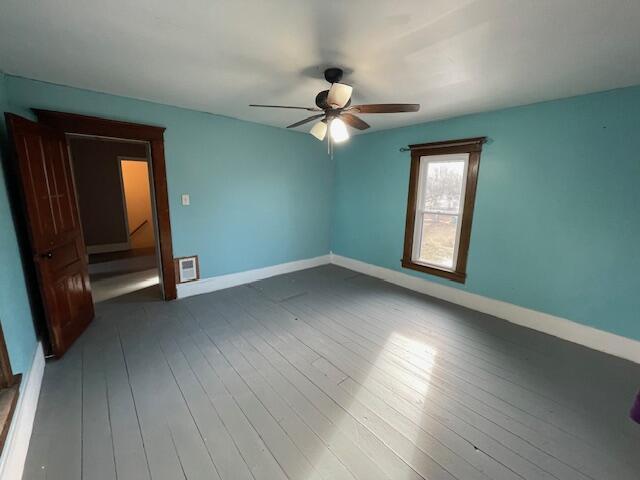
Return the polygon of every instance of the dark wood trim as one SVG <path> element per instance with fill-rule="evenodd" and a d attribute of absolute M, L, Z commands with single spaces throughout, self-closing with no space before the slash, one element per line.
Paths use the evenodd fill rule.
<path fill-rule="evenodd" d="M 8 387 L 15 383 L 15 377 L 12 370 L 3 332 L 3 331 L 0 325 L 0 389 Z"/>
<path fill-rule="evenodd" d="M 4 447 L 15 411 L 20 391 L 21 375 L 17 375 L 14 384 L 0 390 L 0 453 L 3 452 Z"/>
<path fill-rule="evenodd" d="M 163 288 L 165 300 L 174 300 L 177 296 L 173 255 L 172 242 L 164 149 L 164 127 L 145 125 L 70 113 L 37 109 L 33 109 L 39 122 L 50 126 L 69 134 L 81 134 L 144 141 L 149 142 L 152 159 L 151 163 L 155 195 L 156 214 L 159 238 Z"/>
<path fill-rule="evenodd" d="M 31 109 L 36 115 L 39 122 L 52 126 L 67 133 L 71 133 L 103 136 L 122 139 L 141 140 L 163 140 L 164 131 L 166 130 L 164 127 L 145 125 L 84 115 L 40 109 Z"/>
<path fill-rule="evenodd" d="M 405 224 L 405 233 L 402 266 L 409 268 L 407 265 L 412 264 L 411 260 L 413 248 L 414 228 L 416 211 L 417 195 L 419 179 L 419 156 L 416 156 L 412 151 L 411 156 L 410 178 L 409 183 L 407 205 L 407 212 Z"/>
<path fill-rule="evenodd" d="M 16 406 L 19 393 L 19 388 L 22 376 L 21 374 L 15 375 L 13 374 L 3 332 L 0 325 L 0 453 L 2 453 Z"/>
<path fill-rule="evenodd" d="M 174 259 L 175 271 L 175 278 L 176 284 L 184 283 L 188 283 L 196 281 L 200 279 L 200 272 L 199 259 L 197 255 L 189 255 L 191 256 L 178 257 Z M 182 259 L 186 259 L 187 258 L 195 258 L 196 278 L 185 282 L 181 282 L 179 276 L 179 266 L 178 262 Z"/>
<path fill-rule="evenodd" d="M 401 262 L 402 267 L 445 278 L 460 283 L 464 283 L 466 279 L 466 274 L 455 271 L 444 270 L 429 266 L 420 264 L 410 261 L 405 261 L 404 258 Z"/>
<path fill-rule="evenodd" d="M 486 137 L 471 138 L 411 145 L 411 162 L 407 206 L 403 255 L 401 262 L 402 267 L 442 277 L 461 283 L 465 283 L 469 247 L 479 168 L 480 157 L 482 146 L 486 141 Z M 455 272 L 415 263 L 412 258 L 420 164 L 420 159 L 425 156 L 452 154 L 457 153 L 469 153 L 469 160 L 461 227 L 457 261 Z"/>
<path fill-rule="evenodd" d="M 453 148 L 459 148 L 463 153 L 475 151 L 481 151 L 483 145 L 487 139 L 486 137 L 474 137 L 464 139 L 443 141 L 409 145 L 410 150 L 418 150 L 429 151 Z"/>

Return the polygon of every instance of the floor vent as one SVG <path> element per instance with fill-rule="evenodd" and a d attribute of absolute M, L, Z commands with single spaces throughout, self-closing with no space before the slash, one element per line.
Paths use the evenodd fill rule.
<path fill-rule="evenodd" d="M 194 281 L 199 279 L 199 271 L 198 256 L 191 256 L 189 257 L 182 257 L 176 259 L 176 279 L 177 283 L 184 283 Z"/>

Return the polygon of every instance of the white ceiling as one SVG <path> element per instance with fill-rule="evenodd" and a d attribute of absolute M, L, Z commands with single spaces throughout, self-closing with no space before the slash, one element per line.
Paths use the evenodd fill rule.
<path fill-rule="evenodd" d="M 390 128 L 432 119 L 569 96 L 640 83 L 640 0 L 154 0 L 0 0 L 0 69 L 11 74 L 200 110 L 282 127 L 304 117 L 306 112 L 252 109 L 248 103 L 270 103 L 312 106 L 316 93 L 328 86 L 322 78 L 323 67 L 336 65 L 346 68 L 345 82 L 354 85 L 354 103 L 407 102 L 423 104 L 419 113 L 365 116 L 374 129 Z"/>

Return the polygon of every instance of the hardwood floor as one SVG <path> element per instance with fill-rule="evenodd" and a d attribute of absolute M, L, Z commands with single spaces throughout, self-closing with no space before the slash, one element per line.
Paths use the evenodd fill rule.
<path fill-rule="evenodd" d="M 251 285 L 166 303 L 140 293 L 98 305 L 96 321 L 62 360 L 48 363 L 26 466 L 24 479 L 170 479 L 350 479 L 422 479 L 444 480 L 505 479 L 637 480 L 640 476 L 640 428 L 627 418 L 640 378 L 640 366 L 333 266 L 326 266 L 260 281 Z"/>

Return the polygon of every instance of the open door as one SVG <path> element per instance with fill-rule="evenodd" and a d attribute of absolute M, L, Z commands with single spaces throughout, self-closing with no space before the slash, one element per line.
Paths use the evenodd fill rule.
<path fill-rule="evenodd" d="M 77 205 L 66 141 L 63 134 L 49 127 L 6 113 L 6 120 L 13 140 L 17 166 L 17 171 L 22 189 L 22 199 L 29 232 L 30 244 L 37 275 L 53 352 L 58 358 L 63 355 L 93 319 L 94 311 L 89 280 L 87 261 Z"/>

